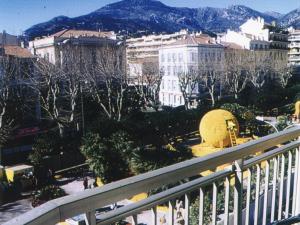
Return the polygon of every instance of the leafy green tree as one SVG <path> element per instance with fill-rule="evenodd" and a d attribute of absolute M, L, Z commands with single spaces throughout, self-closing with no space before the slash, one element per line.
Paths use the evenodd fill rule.
<path fill-rule="evenodd" d="M 107 138 L 103 138 L 98 134 L 89 134 L 83 138 L 83 144 L 81 148 L 81 151 L 86 158 L 88 163 L 90 167 L 101 179 L 104 183 L 108 183 L 128 177 L 130 173 L 129 170 L 129 164 L 128 164 L 131 152 L 134 148 L 133 143 L 125 132 L 120 131 L 113 134 Z"/>
<path fill-rule="evenodd" d="M 158 148 L 154 146 L 146 146 L 142 148 L 136 148 L 132 155 L 130 163 L 131 169 L 134 174 L 140 174 L 167 166 L 180 162 L 187 160 L 192 158 L 192 153 L 190 149 L 186 147 L 178 145 L 179 146 L 174 147 L 170 145 L 165 145 L 167 146 L 162 146 Z"/>
<path fill-rule="evenodd" d="M 32 148 L 32 152 L 29 156 L 29 159 L 32 164 L 36 167 L 40 167 L 44 166 L 44 164 L 43 157 L 59 153 L 62 149 L 61 146 L 62 143 L 60 138 L 58 134 L 57 133 L 49 132 L 49 133 L 38 136 L 35 140 Z"/>

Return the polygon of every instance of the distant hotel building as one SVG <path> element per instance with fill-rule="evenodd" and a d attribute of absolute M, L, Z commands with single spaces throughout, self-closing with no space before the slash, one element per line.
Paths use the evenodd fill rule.
<path fill-rule="evenodd" d="M 143 36 L 139 38 L 131 38 L 126 40 L 126 55 L 127 61 L 128 71 L 131 77 L 134 77 L 142 74 L 142 67 L 143 63 L 152 62 L 158 65 L 158 61 L 159 51 L 160 48 L 166 46 L 184 38 L 184 37 L 190 33 L 186 30 L 180 30 L 182 31 L 171 34 L 165 34 L 155 35 Z M 195 37 L 202 35 L 201 33 L 195 33 Z"/>
<path fill-rule="evenodd" d="M 164 73 L 161 84 L 159 96 L 160 101 L 162 105 L 170 106 L 174 107 L 184 105 L 184 101 L 182 93 L 180 89 L 178 74 L 182 73 L 186 73 L 192 70 L 196 70 L 200 67 L 199 63 L 201 59 L 209 59 L 213 58 L 216 60 L 216 64 L 221 61 L 224 55 L 224 47 L 221 45 L 216 43 L 215 40 L 207 35 L 185 35 L 182 39 L 175 42 L 171 44 L 161 47 L 159 51 L 159 66 L 160 70 Z M 198 85 L 192 91 L 191 87 L 187 87 L 187 92 L 195 95 L 195 98 L 199 93 Z"/>
<path fill-rule="evenodd" d="M 115 32 L 102 32 L 82 30 L 63 30 L 50 36 L 40 38 L 36 38 L 35 40 L 29 42 L 29 48 L 32 53 L 33 54 L 45 59 L 54 64 L 60 63 L 63 57 L 64 52 L 63 51 L 63 46 L 81 46 L 88 50 L 89 50 L 89 47 L 93 47 L 102 46 L 106 43 L 111 42 L 115 42 L 117 38 Z"/>
<path fill-rule="evenodd" d="M 300 67 L 300 30 L 291 29 L 290 31 L 289 40 L 290 44 L 289 45 L 289 50 L 290 48 L 288 55 L 289 53 L 289 64 L 293 66 Z"/>
<path fill-rule="evenodd" d="M 288 32 L 283 30 L 279 28 L 274 24 L 273 25 L 266 23 L 263 18 L 259 17 L 255 19 L 253 17 L 240 26 L 240 31 L 236 32 L 229 29 L 225 35 L 221 35 L 218 39 L 219 42 L 227 42 L 234 43 L 240 45 L 244 49 L 252 50 L 275 49 L 288 49 Z"/>

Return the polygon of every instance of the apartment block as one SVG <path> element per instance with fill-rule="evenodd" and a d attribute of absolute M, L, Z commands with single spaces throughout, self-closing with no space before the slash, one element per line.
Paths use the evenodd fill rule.
<path fill-rule="evenodd" d="M 143 36 L 139 38 L 131 38 L 126 40 L 126 54 L 128 70 L 130 76 L 135 77 L 142 74 L 143 69 L 142 68 L 143 63 L 152 62 L 158 62 L 159 53 L 159 49 L 170 44 L 174 43 L 178 40 L 183 39 L 187 35 L 191 33 L 186 30 L 182 30 L 172 34 L 167 34 L 153 35 Z M 199 33 L 193 33 L 195 37 L 202 35 L 200 31 Z"/>
<path fill-rule="evenodd" d="M 50 36 L 40 38 L 36 38 L 35 40 L 29 42 L 29 48 L 31 52 L 35 55 L 45 59 L 54 64 L 60 63 L 64 56 L 63 55 L 64 53 L 67 54 L 67 52 L 64 52 L 64 46 L 73 47 L 80 46 L 82 51 L 86 50 L 90 52 L 98 46 L 103 46 L 109 43 L 115 43 L 117 40 L 116 34 L 113 32 L 103 32 L 83 30 L 63 30 Z M 67 49 L 70 50 L 70 48 Z"/>
<path fill-rule="evenodd" d="M 217 66 L 224 56 L 224 46 L 216 43 L 214 39 L 206 35 L 195 36 L 191 35 L 184 36 L 184 38 L 166 46 L 160 48 L 159 53 L 159 64 L 160 70 L 164 73 L 161 84 L 159 96 L 160 101 L 162 105 L 175 107 L 179 106 L 184 105 L 184 99 L 180 87 L 179 79 L 178 75 L 181 74 L 187 73 L 191 71 L 197 71 L 201 65 L 199 62 L 204 59 L 208 60 L 215 59 L 215 63 Z M 196 84 L 196 87 L 187 86 L 187 93 L 190 93 L 192 97 L 196 98 L 199 93 L 199 88 Z M 191 98 L 191 107 L 195 106 Z"/>
<path fill-rule="evenodd" d="M 296 67 L 300 67 L 300 30 L 291 29 L 290 32 L 289 39 L 288 39 L 290 43 L 289 46 L 289 54 L 288 52 L 289 58 L 289 64 Z"/>
<path fill-rule="evenodd" d="M 265 22 L 263 18 L 257 17 L 259 18 L 252 18 L 248 20 L 240 26 L 240 30 L 238 31 L 228 30 L 225 34 L 221 35 L 218 39 L 219 42 L 227 42 L 234 43 L 240 45 L 243 49 L 254 50 L 277 49 L 288 49 L 288 32 L 278 27 L 277 27 L 275 23 L 271 24 Z"/>

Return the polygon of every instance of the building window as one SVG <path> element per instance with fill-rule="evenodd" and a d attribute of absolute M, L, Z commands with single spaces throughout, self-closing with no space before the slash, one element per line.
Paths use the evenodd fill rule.
<path fill-rule="evenodd" d="M 171 55 L 172 54 L 168 53 L 168 62 L 171 62 Z"/>
<path fill-rule="evenodd" d="M 162 85 L 162 89 L 164 89 L 164 80 L 162 80 L 161 87 Z"/>
<path fill-rule="evenodd" d="M 174 81 L 172 81 L 172 90 L 175 91 L 176 89 L 176 82 Z"/>
<path fill-rule="evenodd" d="M 161 62 L 165 62 L 165 58 L 164 54 L 161 54 Z"/>
<path fill-rule="evenodd" d="M 177 54 L 173 53 L 172 58 L 173 58 L 173 62 L 176 62 L 177 58 L 176 60 L 176 55 Z"/>
<path fill-rule="evenodd" d="M 221 61 L 221 53 L 218 53 L 218 57 L 217 60 L 220 61 Z"/>
<path fill-rule="evenodd" d="M 197 55 L 196 53 L 192 52 L 191 55 L 191 61 L 194 62 L 196 61 Z"/>
<path fill-rule="evenodd" d="M 181 62 L 183 61 L 183 53 L 179 53 L 178 56 L 178 61 Z"/>
<path fill-rule="evenodd" d="M 176 95 L 174 95 L 174 105 L 176 105 Z"/>
<path fill-rule="evenodd" d="M 163 75 L 166 75 L 166 72 L 164 66 L 162 66 L 159 72 Z"/>
<path fill-rule="evenodd" d="M 167 75 L 169 75 L 170 77 L 171 73 L 171 67 L 169 65 L 167 68 Z"/>
<path fill-rule="evenodd" d="M 49 61 L 49 53 L 45 53 L 44 58 L 45 60 Z"/>
<path fill-rule="evenodd" d="M 178 72 L 179 74 L 183 72 L 182 67 L 183 66 L 179 66 L 178 68 Z"/>
<path fill-rule="evenodd" d="M 181 97 L 180 95 L 179 100 L 180 105 L 182 105 L 182 95 Z"/>

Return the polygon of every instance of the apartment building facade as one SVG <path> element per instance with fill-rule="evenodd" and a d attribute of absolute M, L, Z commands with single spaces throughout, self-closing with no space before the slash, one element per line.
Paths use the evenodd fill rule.
<path fill-rule="evenodd" d="M 243 49 L 254 50 L 277 49 L 288 49 L 288 32 L 277 27 L 275 23 L 271 24 L 266 23 L 263 18 L 257 17 L 259 18 L 251 18 L 241 25 L 239 31 L 228 30 L 225 34 L 219 37 L 219 42 L 227 42 L 234 43 L 240 45 Z"/>
<path fill-rule="evenodd" d="M 180 40 L 172 44 L 160 48 L 159 53 L 159 67 L 163 74 L 162 80 L 160 88 L 159 98 L 162 105 L 175 107 L 180 106 L 185 104 L 183 95 L 180 86 L 179 75 L 193 71 L 197 71 L 201 65 L 200 61 L 206 58 L 207 59 L 212 57 L 216 59 L 215 63 L 218 64 L 224 56 L 224 47 L 221 45 L 216 43 L 214 39 L 209 37 L 205 35 L 201 36 L 196 36 L 188 35 Z M 188 86 L 186 92 L 191 94 L 192 98 L 197 96 L 200 90 L 197 84 L 195 87 Z M 191 107 L 195 106 L 195 102 L 191 100 L 190 105 Z"/>
<path fill-rule="evenodd" d="M 129 75 L 134 78 L 139 75 L 142 75 L 143 71 L 143 63 L 151 62 L 157 63 L 157 67 L 158 65 L 159 49 L 170 44 L 174 43 L 178 40 L 182 39 L 190 33 L 186 30 L 182 30 L 172 34 L 167 34 L 153 35 L 143 36 L 139 38 L 131 38 L 126 40 L 126 55 L 128 71 Z M 194 36 L 199 36 L 204 34 L 198 33 L 193 33 Z"/>
<path fill-rule="evenodd" d="M 291 66 L 300 67 L 300 30 L 292 29 L 290 31 L 289 38 L 290 39 L 288 39 L 290 43 L 289 46 L 289 54 L 288 52 L 289 58 L 289 63 Z"/>
<path fill-rule="evenodd" d="M 53 64 L 61 63 L 61 61 L 64 57 L 64 55 L 68 52 L 64 52 L 65 49 L 70 50 L 70 48 L 64 48 L 65 46 L 72 47 L 80 46 L 81 50 L 90 52 L 98 46 L 104 46 L 110 43 L 117 43 L 117 38 L 115 32 L 102 32 L 82 30 L 63 30 L 52 35 L 47 37 L 37 38 L 34 40 L 29 42 L 29 49 L 31 53 L 39 57 L 43 58 L 47 60 Z"/>

